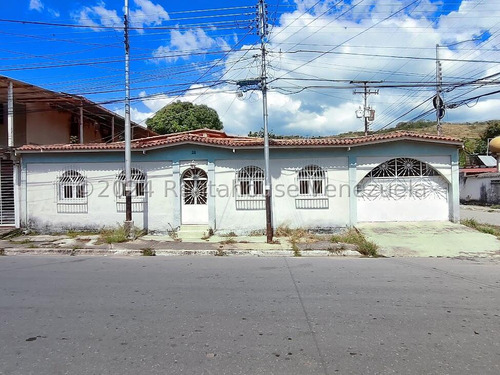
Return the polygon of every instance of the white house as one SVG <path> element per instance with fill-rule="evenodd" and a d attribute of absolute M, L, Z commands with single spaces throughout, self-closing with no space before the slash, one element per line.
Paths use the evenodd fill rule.
<path fill-rule="evenodd" d="M 279 139 L 270 141 L 270 170 L 272 181 L 272 218 L 274 227 L 283 224 L 291 227 L 324 228 L 351 226 L 359 222 L 380 221 L 459 221 L 459 203 L 458 150 L 462 144 L 458 139 L 441 136 L 396 132 L 355 138 Z M 231 136 L 219 131 L 203 129 L 189 132 L 132 140 L 133 218 L 135 225 L 153 231 L 164 232 L 182 225 L 203 224 L 215 230 L 242 233 L 265 228 L 263 139 Z M 66 228 L 87 229 L 115 225 L 124 221 L 124 144 L 120 142 L 104 144 L 27 145 L 16 149 L 16 155 L 20 158 L 19 201 L 22 225 L 42 230 L 58 230 Z"/>

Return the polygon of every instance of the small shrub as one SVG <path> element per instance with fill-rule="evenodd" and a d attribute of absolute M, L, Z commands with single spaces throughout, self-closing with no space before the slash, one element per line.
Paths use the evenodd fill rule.
<path fill-rule="evenodd" d="M 0 256 L 5 256 L 5 250 L 2 248 L 0 248 Z"/>
<path fill-rule="evenodd" d="M 179 240 L 178 239 L 178 230 L 173 228 L 171 224 L 169 223 L 167 224 L 170 226 L 170 230 L 167 230 L 168 235 L 175 241 Z"/>
<path fill-rule="evenodd" d="M 156 256 L 156 253 L 154 249 L 152 248 L 142 248 L 141 251 L 141 255 L 144 256 Z"/>
<path fill-rule="evenodd" d="M 295 240 L 293 239 L 291 240 L 292 248 L 293 252 L 295 257 L 301 257 L 302 255 L 300 249 L 297 244 Z"/>
<path fill-rule="evenodd" d="M 266 234 L 266 231 L 264 230 L 252 230 L 251 232 L 250 230 L 249 236 L 262 236 Z"/>
<path fill-rule="evenodd" d="M 375 243 L 369 241 L 358 231 L 353 227 L 346 232 L 342 234 L 332 236 L 330 241 L 334 243 L 345 243 L 357 245 L 357 249 L 360 254 L 367 256 L 377 257 L 378 255 L 377 251 L 378 247 Z"/>
<path fill-rule="evenodd" d="M 126 242 L 129 240 L 127 232 L 124 226 L 120 224 L 117 228 L 111 229 L 105 229 L 101 231 L 99 239 L 99 242 L 111 244 L 112 243 L 121 243 Z"/>
<path fill-rule="evenodd" d="M 221 235 L 221 237 L 227 237 L 232 238 L 237 237 L 237 234 L 234 232 L 232 231 L 226 234 Z"/>
<path fill-rule="evenodd" d="M 275 229 L 274 234 L 275 236 L 280 237 L 289 237 L 292 235 L 293 231 L 287 224 L 281 224 Z"/>

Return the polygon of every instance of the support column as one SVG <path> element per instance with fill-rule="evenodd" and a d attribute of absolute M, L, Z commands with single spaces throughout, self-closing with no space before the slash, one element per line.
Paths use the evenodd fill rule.
<path fill-rule="evenodd" d="M 84 120 L 83 115 L 83 104 L 81 103 L 79 110 L 80 110 L 79 127 L 79 143 L 82 144 L 84 143 L 84 128 L 83 124 Z"/>
<path fill-rule="evenodd" d="M 181 187 L 180 166 L 178 161 L 172 164 L 173 180 L 174 186 L 173 219 L 172 225 L 174 229 L 181 225 L 181 198 L 182 200 L 181 191 Z"/>
<path fill-rule="evenodd" d="M 14 198 L 14 216 L 15 220 L 14 220 L 16 228 L 20 228 L 21 206 L 21 166 L 19 160 L 16 158 L 14 158 L 13 171 Z"/>
<path fill-rule="evenodd" d="M 115 118 L 114 115 L 111 119 L 111 142 L 115 142 Z"/>
<path fill-rule="evenodd" d="M 450 194 L 449 198 L 450 202 L 450 220 L 456 223 L 460 222 L 460 200 L 459 187 L 460 183 L 459 178 L 459 151 L 455 150 L 451 156 L 451 177 Z"/>
<path fill-rule="evenodd" d="M 215 183 L 215 166 L 213 161 L 209 161 L 207 166 L 207 170 L 208 184 L 207 189 L 208 219 L 209 225 L 215 232 L 216 228 L 216 203 L 217 191 Z"/>
<path fill-rule="evenodd" d="M 357 201 L 356 182 L 357 160 L 356 156 L 352 155 L 348 155 L 348 167 L 349 189 L 349 225 L 353 226 L 357 225 Z"/>

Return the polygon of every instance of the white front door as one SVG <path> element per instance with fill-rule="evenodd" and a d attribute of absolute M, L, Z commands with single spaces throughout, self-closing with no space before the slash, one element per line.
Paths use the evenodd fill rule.
<path fill-rule="evenodd" d="M 190 168 L 185 171 L 182 176 L 182 192 L 181 196 L 182 204 L 182 224 L 208 224 L 207 186 L 208 180 L 206 172 L 199 168 Z"/>

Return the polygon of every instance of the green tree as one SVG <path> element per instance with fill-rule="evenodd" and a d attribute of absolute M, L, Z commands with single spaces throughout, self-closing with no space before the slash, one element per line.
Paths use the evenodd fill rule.
<path fill-rule="evenodd" d="M 480 140 L 476 143 L 476 148 L 475 152 L 481 154 L 485 154 L 487 150 L 488 142 L 488 140 L 500 135 L 500 122 L 495 121 L 493 122 L 489 122 L 489 123 L 488 127 L 482 132 Z"/>
<path fill-rule="evenodd" d="M 167 134 L 205 128 L 218 130 L 222 130 L 223 125 L 216 111 L 205 105 L 196 105 L 190 102 L 185 102 L 177 101 L 167 105 L 161 109 L 151 118 L 146 121 L 147 127 L 152 130 L 160 134 Z"/>

